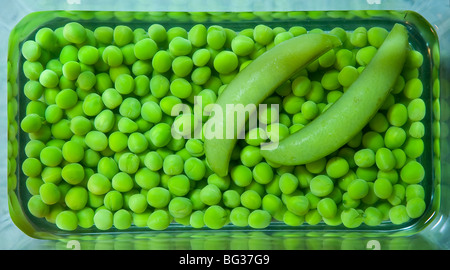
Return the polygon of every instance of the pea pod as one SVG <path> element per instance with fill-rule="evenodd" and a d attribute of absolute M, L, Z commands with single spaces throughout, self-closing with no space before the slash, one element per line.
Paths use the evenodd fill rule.
<path fill-rule="evenodd" d="M 304 34 L 283 42 L 274 47 L 257 58 L 243 70 L 239 72 L 233 80 L 228 85 L 226 89 L 218 98 L 216 104 L 221 110 L 223 117 L 222 127 L 224 132 L 222 137 L 219 136 L 211 138 L 206 137 L 204 147 L 207 161 L 211 169 L 220 176 L 224 176 L 228 174 L 228 167 L 232 152 L 237 140 L 237 135 L 230 139 L 226 135 L 226 130 L 225 119 L 230 116 L 234 118 L 235 111 L 226 109 L 227 105 L 239 104 L 245 106 L 251 104 L 258 105 L 274 92 L 276 88 L 282 84 L 298 70 L 305 67 L 310 63 L 326 52 L 335 47 L 341 45 L 340 40 L 335 36 L 324 34 Z M 239 134 L 245 126 L 245 122 L 240 124 L 234 123 L 235 127 L 235 134 Z M 247 121 L 248 115 L 245 120 Z"/>
<path fill-rule="evenodd" d="M 396 24 L 386 38 L 374 57 L 358 78 L 347 90 L 336 103 L 301 130 L 289 136 L 279 143 L 278 147 L 274 149 L 261 149 L 261 153 L 268 161 L 284 165 L 299 165 L 315 161 L 335 151 L 346 143 L 362 130 L 382 105 L 393 87 L 404 65 L 408 49 L 408 36 L 406 28 L 402 25 Z"/>

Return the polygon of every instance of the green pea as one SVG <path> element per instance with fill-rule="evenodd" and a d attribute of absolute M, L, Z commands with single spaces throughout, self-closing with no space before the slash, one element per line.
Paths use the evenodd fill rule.
<path fill-rule="evenodd" d="M 421 80 L 417 78 L 413 78 L 409 80 L 405 83 L 405 84 L 403 92 L 404 94 L 407 98 L 412 100 L 413 99 L 419 98 L 422 94 L 423 90 L 423 84 Z"/>
<path fill-rule="evenodd" d="M 83 159 L 84 155 L 84 150 L 83 146 L 73 141 L 69 141 L 65 142 L 62 148 L 62 155 L 65 160 L 69 162 L 79 162 Z"/>
<path fill-rule="evenodd" d="M 114 109 L 118 107 L 122 103 L 123 99 L 122 96 L 116 89 L 112 88 L 108 88 L 102 93 L 101 98 L 105 106 L 110 109 Z"/>
<path fill-rule="evenodd" d="M 99 50 L 96 47 L 88 45 L 86 45 L 79 48 L 78 53 L 78 58 L 81 63 L 88 65 L 94 65 L 100 58 Z"/>
<path fill-rule="evenodd" d="M 114 45 L 108 45 L 103 51 L 101 56 L 104 63 L 111 67 L 118 67 L 123 64 L 124 57 L 121 49 L 118 47 Z"/>
<path fill-rule="evenodd" d="M 127 192 L 131 190 L 134 186 L 134 184 L 133 180 L 130 175 L 124 172 L 117 172 L 111 179 L 112 188 L 120 192 Z"/>
<path fill-rule="evenodd" d="M 82 165 L 78 163 L 71 163 L 64 166 L 61 171 L 61 177 L 68 183 L 73 185 L 77 185 L 83 181 L 85 177 L 85 173 L 84 169 Z"/>
<path fill-rule="evenodd" d="M 406 106 L 400 103 L 397 103 L 389 107 L 387 114 L 387 118 L 390 124 L 398 127 L 403 126 L 406 122 L 408 118 L 408 111 Z"/>
<path fill-rule="evenodd" d="M 72 43 L 79 44 L 83 43 L 86 40 L 87 36 L 86 30 L 80 23 L 76 22 L 70 22 L 65 25 L 63 29 L 63 35 L 66 40 Z"/>
<path fill-rule="evenodd" d="M 31 81 L 27 81 L 24 86 L 24 93 L 27 98 L 31 100 L 37 100 L 41 97 L 44 92 L 44 87 L 37 81 L 29 80 Z"/>
<path fill-rule="evenodd" d="M 206 40 L 207 38 L 207 43 L 212 49 L 216 50 L 220 50 L 225 45 L 226 39 L 226 32 L 224 28 L 220 26 L 216 25 L 211 25 L 207 30 L 207 35 Z"/>
<path fill-rule="evenodd" d="M 172 70 L 176 76 L 181 77 L 185 77 L 191 73 L 193 66 L 193 62 L 191 58 L 187 56 L 177 56 L 172 62 Z"/>
<path fill-rule="evenodd" d="M 138 169 L 138 170 L 134 176 L 135 183 L 142 188 L 147 190 L 152 188 L 156 186 L 160 183 L 161 178 L 160 174 L 145 167 L 146 168 L 142 168 Z"/>
<path fill-rule="evenodd" d="M 180 174 L 179 175 L 175 175 L 169 178 L 167 185 L 170 192 L 172 194 L 176 196 L 183 196 L 187 194 L 190 190 L 190 183 L 189 179 L 186 175 Z"/>
<path fill-rule="evenodd" d="M 198 67 L 202 67 L 206 65 L 210 60 L 211 56 L 211 54 L 209 50 L 205 48 L 200 48 L 193 53 L 192 58 L 193 64 Z"/>
<path fill-rule="evenodd" d="M 359 65 L 364 66 L 368 65 L 376 53 L 378 49 L 373 46 L 366 46 L 366 47 L 359 49 L 356 54 L 356 60 Z"/>
<path fill-rule="evenodd" d="M 383 220 L 383 215 L 381 211 L 378 208 L 371 206 L 367 208 L 366 208 L 363 215 L 364 223 L 369 226 L 376 226 L 380 225 Z"/>
<path fill-rule="evenodd" d="M 131 133 L 128 138 L 128 147 L 130 151 L 136 154 L 142 153 L 143 152 L 147 149 L 148 145 L 148 142 L 144 135 L 140 133 L 137 132 Z"/>
<path fill-rule="evenodd" d="M 406 205 L 406 209 L 407 213 L 410 218 L 417 218 L 421 216 L 425 211 L 426 207 L 426 203 L 425 202 L 422 198 L 416 197 L 414 197 L 407 201 Z"/>
<path fill-rule="evenodd" d="M 106 209 L 99 209 L 99 210 L 95 212 L 94 219 L 94 223 L 97 229 L 102 230 L 106 230 L 110 229 L 113 225 L 114 220 L 113 219 L 113 214 L 110 210 Z"/>
<path fill-rule="evenodd" d="M 128 74 L 120 74 L 116 79 L 114 83 L 116 91 L 120 94 L 122 95 L 126 95 L 132 93 L 134 90 L 135 86 L 135 82 L 132 76 Z"/>
<path fill-rule="evenodd" d="M 59 78 L 57 74 L 52 70 L 46 69 L 42 71 L 39 76 L 39 81 L 41 85 L 47 88 L 54 88 L 58 85 L 59 81 Z"/>
<path fill-rule="evenodd" d="M 272 217 L 267 211 L 259 209 L 256 209 L 251 212 L 248 217 L 248 223 L 250 227 L 257 229 L 263 229 L 269 226 L 272 219 Z"/>
<path fill-rule="evenodd" d="M 117 123 L 118 130 L 123 133 L 132 133 L 137 131 L 139 127 L 138 126 L 136 122 L 131 119 L 127 117 L 121 117 Z"/>
<path fill-rule="evenodd" d="M 361 179 L 355 179 L 349 184 L 347 189 L 348 195 L 350 198 L 355 200 L 364 198 L 369 192 L 369 186 L 368 184 L 365 180 Z"/>
<path fill-rule="evenodd" d="M 147 201 L 149 205 L 155 208 L 163 208 L 167 206 L 170 200 L 170 195 L 171 197 L 169 190 L 162 187 L 152 187 L 147 193 Z"/>
<path fill-rule="evenodd" d="M 115 152 L 120 152 L 124 150 L 127 147 L 128 139 L 127 135 L 124 134 L 120 132 L 117 131 L 110 134 L 108 140 L 108 145 L 111 150 Z"/>
<path fill-rule="evenodd" d="M 31 140 L 26 144 L 25 149 L 25 153 L 27 157 L 34 158 L 39 158 L 40 151 L 44 148 L 45 148 L 45 144 L 42 141 L 38 140 Z"/>
<path fill-rule="evenodd" d="M 111 27 L 105 26 L 100 26 L 94 29 L 94 35 L 97 41 L 102 44 L 108 44 L 112 43 L 113 39 L 113 31 L 114 31 Z"/>
<path fill-rule="evenodd" d="M 410 219 L 407 213 L 406 206 L 402 205 L 395 205 L 397 206 L 393 206 L 389 211 L 389 217 L 392 223 L 397 225 L 402 224 L 406 222 Z"/>
<path fill-rule="evenodd" d="M 353 208 L 349 208 L 342 211 L 341 216 L 342 223 L 345 227 L 350 228 L 354 228 L 358 227 L 362 224 L 363 220 L 363 211 L 358 209 Z"/>
<path fill-rule="evenodd" d="M 169 52 L 164 50 L 158 50 L 160 51 L 156 52 L 152 59 L 152 65 L 153 69 L 159 73 L 164 73 L 168 71 L 171 68 L 173 59 Z"/>
<path fill-rule="evenodd" d="M 386 148 L 381 148 L 376 151 L 375 160 L 376 158 L 376 164 L 379 169 L 383 171 L 388 171 L 393 170 L 396 164 L 396 160 L 394 155 L 390 149 Z"/>
<path fill-rule="evenodd" d="M 147 139 L 148 137 L 154 146 L 159 147 L 163 147 L 167 145 L 170 142 L 171 138 L 171 126 L 165 123 L 158 123 L 150 129 L 148 136 L 146 135 Z"/>
<path fill-rule="evenodd" d="M 135 119 L 139 117 L 141 112 L 141 104 L 138 99 L 137 99 L 133 97 L 128 97 L 124 99 L 122 103 L 119 107 L 119 112 L 121 116 L 127 117 L 131 119 Z"/>
<path fill-rule="evenodd" d="M 88 91 L 92 89 L 95 86 L 97 78 L 93 72 L 89 70 L 87 70 L 81 72 L 76 81 L 76 85 L 80 88 L 80 90 Z"/>
<path fill-rule="evenodd" d="M 64 210 L 57 215 L 56 218 L 55 222 L 57 227 L 62 230 L 68 231 L 72 231 L 76 229 L 78 225 L 78 218 L 74 211 L 68 210 Z"/>
<path fill-rule="evenodd" d="M 43 202 L 48 205 L 52 205 L 58 202 L 60 202 L 59 201 L 61 197 L 61 193 L 57 185 L 49 182 L 50 183 L 43 183 L 39 188 L 39 193 Z"/>
<path fill-rule="evenodd" d="M 84 209 L 77 211 L 76 215 L 78 220 L 78 226 L 82 227 L 83 228 L 91 228 L 94 224 L 94 220 L 93 220 L 95 213 L 93 209 L 89 207 L 85 207 Z"/>
<path fill-rule="evenodd" d="M 319 197 L 323 197 L 328 195 L 329 194 L 330 194 L 334 187 L 334 183 L 333 182 L 328 176 L 324 175 L 316 175 L 310 182 L 310 189 L 312 193 L 313 194 Z"/>
<path fill-rule="evenodd" d="M 372 131 L 367 131 L 369 132 L 364 133 L 362 137 L 362 146 L 366 148 L 368 148 L 375 152 L 380 148 L 382 148 L 384 145 L 384 141 L 382 136 L 380 133 Z"/>
<path fill-rule="evenodd" d="M 43 148 L 40 153 L 40 159 L 43 165 L 54 167 L 60 164 L 63 158 L 61 149 L 57 147 L 53 146 L 48 146 L 44 148 Z"/>
<path fill-rule="evenodd" d="M 107 193 L 111 188 L 111 183 L 109 179 L 105 176 L 101 174 L 97 173 L 91 175 L 87 183 L 87 187 L 90 192 L 96 195 L 103 195 Z"/>
<path fill-rule="evenodd" d="M 163 165 L 163 169 L 166 174 L 171 175 L 176 175 L 182 173 L 184 168 L 184 164 L 183 160 L 180 156 L 175 154 L 171 154 L 164 158 Z"/>
<path fill-rule="evenodd" d="M 222 207 L 218 205 L 212 205 L 207 208 L 204 213 L 204 222 L 207 227 L 213 229 L 219 229 L 223 227 L 228 219 L 228 214 L 226 210 Z"/>
<path fill-rule="evenodd" d="M 200 210 L 196 210 L 198 211 L 194 211 L 190 216 L 190 225 L 194 228 L 201 228 L 205 226 L 204 221 L 204 212 Z"/>
<path fill-rule="evenodd" d="M 166 40 L 167 38 L 167 34 L 166 30 L 163 25 L 157 24 L 152 24 L 148 29 L 148 33 L 149 37 L 155 41 L 155 42 L 160 43 Z"/>
<path fill-rule="evenodd" d="M 321 83 L 324 89 L 329 90 L 335 90 L 339 88 L 340 86 L 339 79 L 338 81 L 339 71 L 333 69 L 326 72 L 325 73 L 322 78 L 321 81 Z"/>
<path fill-rule="evenodd" d="M 404 129 L 396 126 L 392 126 L 387 129 L 385 134 L 384 136 L 384 140 L 386 147 L 390 149 L 394 149 L 398 148 L 402 146 L 406 139 L 406 133 Z"/>
<path fill-rule="evenodd" d="M 319 201 L 317 205 L 317 209 L 319 213 L 322 217 L 331 219 L 334 218 L 337 213 L 337 206 L 334 200 L 330 198 L 326 197 L 328 198 L 323 198 Z"/>
<path fill-rule="evenodd" d="M 308 198 L 304 196 L 300 195 L 296 195 L 289 198 L 288 199 L 286 205 L 288 210 L 290 211 L 296 215 L 301 216 L 305 215 L 309 210 L 310 206 Z"/>
<path fill-rule="evenodd" d="M 231 178 L 236 185 L 240 187 L 244 187 L 250 184 L 252 180 L 252 171 L 247 167 L 243 165 L 237 165 L 231 169 L 231 173 L 230 174 Z"/>
<path fill-rule="evenodd" d="M 169 213 L 175 218 L 183 218 L 190 215 L 192 211 L 192 203 L 188 198 L 182 197 L 174 197 L 170 202 L 168 206 Z"/>
<path fill-rule="evenodd" d="M 42 121 L 40 116 L 37 114 L 32 113 L 34 114 L 29 114 L 25 116 L 23 120 L 21 122 L 21 126 L 22 130 L 28 133 L 33 133 L 39 131 L 42 125 Z"/>
<path fill-rule="evenodd" d="M 83 112 L 88 116 L 94 116 L 101 112 L 104 106 L 102 101 L 101 96 L 95 93 L 92 93 L 85 97 L 85 98 L 83 102 Z"/>
<path fill-rule="evenodd" d="M 230 217 L 229 217 L 232 224 L 239 227 L 243 227 L 248 226 L 248 218 L 250 214 L 250 210 L 244 207 L 238 206 L 240 207 L 233 208 L 230 213 Z"/>
<path fill-rule="evenodd" d="M 106 208 L 107 209 L 113 212 L 118 210 L 122 208 L 123 206 L 123 195 L 119 192 L 115 190 L 110 190 L 112 191 L 107 192 L 104 197 L 104 205 Z"/>
<path fill-rule="evenodd" d="M 115 117 L 114 113 L 110 110 L 104 110 L 101 112 L 95 117 L 94 122 L 94 126 L 98 131 L 106 133 L 110 131 L 111 131 L 114 126 L 115 122 Z"/>
<path fill-rule="evenodd" d="M 91 131 L 87 133 L 85 138 L 86 144 L 90 148 L 95 151 L 101 151 L 105 150 L 108 145 L 108 139 L 105 134 L 99 131 Z"/>
<path fill-rule="evenodd" d="M 407 138 L 404 145 L 403 144 L 403 149 L 406 155 L 410 158 L 415 159 L 421 156 L 424 151 L 424 141 L 421 139 L 410 137 L 408 138 Z"/>
<path fill-rule="evenodd" d="M 318 59 L 319 65 L 324 68 L 326 68 L 330 67 L 334 65 L 336 59 L 336 55 L 334 50 L 329 50 L 329 51 L 325 53 L 321 56 Z"/>
<path fill-rule="evenodd" d="M 232 50 L 236 55 L 240 56 L 244 56 L 248 55 L 252 52 L 253 52 L 255 46 L 252 38 L 242 35 L 238 35 L 232 40 L 231 45 Z"/>
<path fill-rule="evenodd" d="M 163 158 L 155 151 L 151 151 L 146 154 L 144 161 L 145 166 L 149 169 L 153 171 L 157 171 L 161 169 L 163 165 Z"/>
<path fill-rule="evenodd" d="M 120 209 L 113 214 L 113 223 L 114 227 L 120 230 L 124 230 L 128 229 L 131 225 L 132 221 L 132 218 L 131 213 L 124 209 Z"/>
<path fill-rule="evenodd" d="M 25 77 L 31 80 L 38 81 L 40 77 L 40 76 L 44 69 L 41 63 L 39 62 L 35 62 L 25 61 L 23 65 L 23 69 Z"/>
<path fill-rule="evenodd" d="M 37 61 L 41 56 L 41 51 L 42 51 L 40 46 L 36 41 L 32 40 L 28 40 L 23 43 L 21 51 L 25 59 L 32 62 Z"/>
<path fill-rule="evenodd" d="M 170 225 L 171 219 L 168 212 L 164 210 L 160 209 L 159 209 L 150 214 L 148 218 L 147 226 L 151 229 L 154 230 L 163 230 L 167 228 Z"/>
<path fill-rule="evenodd" d="M 137 194 L 133 194 L 133 195 L 129 197 L 128 203 L 130 210 L 134 212 L 139 214 L 144 212 L 147 208 L 147 200 L 145 196 L 145 195 L 139 193 Z"/>
<path fill-rule="evenodd" d="M 392 189 L 393 190 L 391 181 L 385 178 L 378 178 L 374 183 L 374 191 L 377 196 L 382 199 L 386 199 L 389 198 L 392 193 Z"/>
<path fill-rule="evenodd" d="M 365 47 L 367 43 L 367 29 L 364 27 L 357 27 L 350 36 L 350 41 L 353 46 L 363 48 L 361 47 Z"/>
<path fill-rule="evenodd" d="M 181 99 L 185 99 L 191 95 L 192 91 L 192 87 L 190 83 L 185 79 L 181 78 L 177 78 L 170 83 L 170 92 L 175 96 Z"/>
<path fill-rule="evenodd" d="M 418 139 L 422 138 L 425 134 L 425 127 L 423 123 L 421 122 L 413 122 L 410 126 L 409 131 L 408 129 L 408 134 L 413 137 Z"/>
<path fill-rule="evenodd" d="M 204 163 L 198 158 L 194 157 L 190 157 L 185 161 L 184 166 L 184 171 L 187 176 L 190 179 L 198 181 L 202 179 L 206 174 L 206 167 Z"/>
<path fill-rule="evenodd" d="M 228 74 L 235 70 L 238 66 L 238 58 L 236 54 L 230 51 L 224 51 L 219 52 L 214 59 L 214 60 L 213 64 L 216 71 L 222 74 Z"/>
<path fill-rule="evenodd" d="M 188 38 L 192 45 L 196 47 L 203 47 L 207 42 L 206 38 L 207 32 L 207 28 L 202 24 L 196 24 L 189 30 L 188 34 Z"/>
<path fill-rule="evenodd" d="M 332 178 L 339 178 L 345 175 L 349 170 L 349 165 L 346 159 L 345 159 L 341 157 L 333 157 L 328 160 L 326 165 L 326 169 L 327 175 L 331 177 Z"/>
<path fill-rule="evenodd" d="M 75 211 L 83 209 L 86 205 L 88 200 L 88 192 L 85 187 L 79 186 L 75 186 L 71 188 L 70 188 L 66 194 L 64 199 L 65 203 L 70 209 Z"/>
<path fill-rule="evenodd" d="M 418 184 L 411 184 L 407 186 L 405 192 L 407 202 L 408 201 L 413 198 L 417 198 L 424 199 L 425 197 L 425 192 L 423 186 Z"/>
<path fill-rule="evenodd" d="M 139 158 L 136 154 L 128 152 L 126 152 L 120 156 L 118 163 L 119 167 L 120 170 L 127 173 L 132 174 L 136 173 L 139 168 L 140 163 L 140 159 Z"/>
<path fill-rule="evenodd" d="M 192 46 L 191 42 L 187 39 L 180 36 L 177 36 L 170 41 L 169 46 L 169 50 L 173 55 L 178 56 L 187 55 L 191 52 L 192 48 Z"/>
<path fill-rule="evenodd" d="M 425 117 L 426 111 L 426 107 L 425 103 L 422 99 L 418 98 L 417 98 L 410 101 L 407 107 L 408 116 L 411 121 L 420 121 Z"/>
<path fill-rule="evenodd" d="M 158 98 L 160 98 L 164 97 L 169 90 L 170 83 L 168 79 L 164 76 L 159 74 L 157 74 L 150 79 L 150 90 L 153 95 Z"/>
<path fill-rule="evenodd" d="M 405 183 L 410 184 L 417 184 L 421 182 L 424 179 L 425 175 L 425 171 L 423 167 L 419 162 L 415 161 L 410 161 L 401 169 L 400 174 L 401 178 Z"/>
<path fill-rule="evenodd" d="M 143 60 L 148 60 L 152 58 L 158 50 L 158 47 L 156 43 L 153 39 L 149 38 L 144 38 L 136 43 L 134 47 L 134 53 L 137 58 Z"/>
<path fill-rule="evenodd" d="M 379 48 L 384 41 L 388 34 L 388 32 L 385 28 L 379 27 L 371 27 L 367 32 L 367 37 L 369 44 L 377 48 Z"/>
<path fill-rule="evenodd" d="M 128 44 L 133 41 L 134 35 L 133 37 L 133 32 L 131 28 L 125 25 L 119 25 L 115 27 L 113 31 L 113 38 L 114 42 L 118 47 L 122 47 Z"/>
<path fill-rule="evenodd" d="M 255 27 L 253 33 L 253 37 L 255 41 L 262 45 L 268 45 L 272 40 L 273 42 L 274 34 L 273 29 L 265 25 L 261 24 L 260 24 L 256 26 Z"/>

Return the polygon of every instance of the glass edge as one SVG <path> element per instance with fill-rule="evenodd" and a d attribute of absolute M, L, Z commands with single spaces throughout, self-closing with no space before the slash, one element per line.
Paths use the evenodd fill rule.
<path fill-rule="evenodd" d="M 135 11 L 131 12 L 125 11 L 93 11 L 73 10 L 67 11 L 57 10 L 49 11 L 37 11 L 26 15 L 11 31 L 8 42 L 8 61 L 13 66 L 15 59 L 18 63 L 19 51 L 18 44 L 27 36 L 40 25 L 57 17 L 72 19 L 84 20 L 83 16 L 95 12 L 116 14 L 145 13 L 153 13 L 151 12 L 143 12 Z M 37 231 L 27 219 L 25 214 L 17 198 L 16 189 L 15 184 L 11 184 L 8 180 L 8 201 L 11 218 L 18 227 L 28 235 L 34 238 L 47 239 L 64 239 L 68 237 L 79 236 L 96 235 L 100 232 L 82 234 L 61 233 L 53 234 Z M 338 230 L 334 233 L 332 229 L 326 233 L 332 234 L 336 233 L 340 234 L 371 235 L 377 234 L 383 236 L 402 236 L 415 234 L 426 228 L 429 223 L 435 218 L 439 208 L 434 208 L 434 211 L 427 217 L 425 222 L 414 223 L 411 227 L 415 230 L 397 230 L 381 232 L 373 231 L 346 231 Z M 400 19 L 400 14 L 406 13 L 410 13 L 415 22 L 424 21 L 434 30 L 429 33 L 436 37 L 437 45 L 439 46 L 438 36 L 433 26 L 421 15 L 415 11 L 404 10 L 396 14 L 392 18 Z M 40 23 L 31 30 L 25 27 L 27 20 L 39 18 Z M 209 14 L 234 13 L 250 13 L 248 12 L 238 12 L 234 11 L 216 12 L 205 12 Z M 159 14 L 178 14 L 181 12 L 171 11 L 166 11 L 162 12 L 152 12 Z M 439 202 L 440 196 L 439 189 L 437 189 L 434 194 Z M 332 10 L 333 13 L 348 12 L 343 10 Z M 270 232 L 290 232 L 289 228 L 287 231 L 282 230 L 272 231 Z M 295 11 L 275 11 L 279 13 L 297 12 Z M 8 79 L 12 73 L 12 67 L 8 72 Z M 327 11 L 311 11 L 320 14 Z M 123 232 L 126 233 L 138 234 L 141 232 Z M 380 12 L 380 10 L 374 10 L 374 12 Z M 437 203 L 434 199 L 432 203 Z M 322 232 L 320 231 L 311 231 L 314 232 Z M 259 231 L 264 233 L 264 230 Z"/>

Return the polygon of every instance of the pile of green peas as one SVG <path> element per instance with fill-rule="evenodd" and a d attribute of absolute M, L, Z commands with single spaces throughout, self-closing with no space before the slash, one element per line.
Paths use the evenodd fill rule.
<path fill-rule="evenodd" d="M 21 49 L 24 58 L 23 73 L 28 80 L 22 88 L 27 101 L 26 112 L 19 126 L 29 136 L 24 149 L 26 157 L 21 165 L 30 197 L 27 203 L 29 212 L 34 216 L 55 224 L 59 229 L 69 231 L 88 228 L 126 230 L 133 226 L 163 231 L 172 223 L 199 228 L 219 229 L 229 224 L 240 227 L 266 228 L 273 222 L 282 222 L 289 226 L 325 224 L 355 229 L 361 225 L 377 226 L 383 223 L 403 224 L 422 215 L 426 208 L 424 187 L 425 169 L 419 161 L 424 149 L 426 103 L 421 99 L 424 88 L 418 74 L 424 60 L 421 53 L 411 48 L 402 73 L 383 106 L 364 129 L 344 146 L 331 155 L 308 164 L 296 166 L 282 166 L 264 161 L 259 151 L 261 143 L 282 139 L 306 126 L 342 96 L 368 64 L 389 32 L 381 27 L 359 27 L 350 31 L 337 27 L 328 32 L 342 39 L 343 46 L 329 51 L 278 88 L 264 103 L 280 105 L 277 112 L 271 107 L 257 115 L 264 127 L 249 128 L 245 139 L 239 140 L 233 153 L 228 176 L 220 177 L 211 170 L 205 160 L 202 138 L 172 137 L 171 126 L 185 116 L 172 116 L 171 111 L 176 104 L 186 104 L 195 110 L 194 97 L 201 96 L 204 104 L 213 104 L 237 73 L 266 51 L 289 38 L 308 33 L 323 33 L 321 29 L 270 27 L 262 24 L 238 31 L 218 25 L 196 24 L 189 29 L 152 24 L 148 29 L 139 28 L 133 29 L 126 25 L 104 26 L 90 29 L 77 22 L 71 22 L 56 29 L 42 28 L 37 31 L 34 40 L 24 42 Z M 193 130 L 183 130 L 184 135 L 192 134 Z"/>

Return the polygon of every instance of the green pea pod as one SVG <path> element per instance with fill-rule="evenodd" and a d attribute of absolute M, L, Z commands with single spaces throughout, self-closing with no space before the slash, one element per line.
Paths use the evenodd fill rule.
<path fill-rule="evenodd" d="M 391 31 L 371 61 L 358 78 L 347 90 L 336 103 L 301 130 L 289 136 L 279 143 L 278 148 L 267 150 L 261 148 L 261 154 L 268 161 L 283 165 L 297 165 L 309 163 L 324 157 L 337 150 L 355 136 L 371 119 L 382 105 L 393 87 L 404 65 L 408 49 L 408 34 L 404 25 L 396 24 Z"/>
<path fill-rule="evenodd" d="M 237 135 L 230 139 L 225 133 L 227 128 L 225 124 L 225 119 L 229 119 L 227 115 L 234 118 L 234 111 L 226 109 L 227 105 L 232 105 L 237 104 L 245 106 L 252 104 L 257 106 L 273 93 L 277 87 L 283 83 L 297 71 L 305 67 L 310 63 L 331 49 L 341 45 L 341 41 L 335 36 L 324 34 L 305 34 L 288 40 L 281 43 L 274 47 L 257 58 L 244 69 L 237 74 L 217 100 L 216 104 L 221 110 L 223 114 L 223 118 L 222 127 L 224 132 L 222 137 L 206 138 L 204 146 L 206 158 L 211 169 L 220 176 L 224 176 L 228 174 L 229 163 L 233 149 L 237 140 Z M 234 123 L 235 134 L 239 134 L 245 127 L 245 122 L 240 124 Z M 247 114 L 245 121 L 249 118 Z"/>

